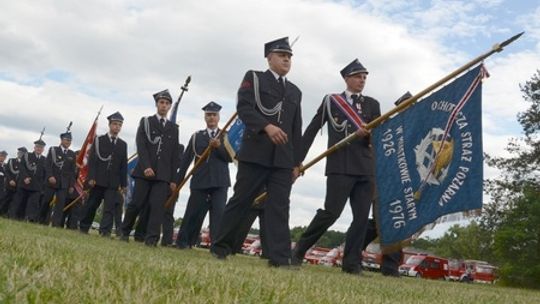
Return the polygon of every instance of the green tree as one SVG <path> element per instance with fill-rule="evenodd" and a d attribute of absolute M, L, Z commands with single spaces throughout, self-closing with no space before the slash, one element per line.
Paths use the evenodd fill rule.
<path fill-rule="evenodd" d="M 464 227 L 457 225 L 452 226 L 443 236 L 437 239 L 421 239 L 415 240 L 412 244 L 413 247 L 431 252 L 439 256 L 449 258 L 485 260 L 491 262 L 495 261 L 491 246 L 492 235 L 490 231 L 484 230 L 476 221 L 472 221 L 469 225 Z"/>
<path fill-rule="evenodd" d="M 337 247 L 338 246 L 345 242 L 345 233 L 338 231 L 333 230 L 329 230 L 324 233 L 315 245 L 316 246 L 331 248 Z M 293 242 L 297 242 L 305 231 L 307 227 L 303 226 L 298 226 L 291 229 L 291 239 Z"/>
<path fill-rule="evenodd" d="M 524 137 L 512 140 L 506 148 L 512 156 L 508 158 L 494 158 L 487 156 L 488 164 L 501 170 L 502 174 L 501 178 L 486 181 L 486 191 L 492 198 L 490 204 L 486 205 L 480 224 L 482 228 L 492 232 L 492 247 L 500 269 L 501 280 L 508 285 L 525 286 L 540 288 L 540 176 L 540 70 L 530 80 L 520 86 L 524 100 L 530 103 L 530 108 L 518 115 L 518 121 L 523 128 Z"/>
<path fill-rule="evenodd" d="M 183 219 L 184 218 L 180 217 L 176 219 L 175 219 L 174 223 L 174 227 L 180 227 L 182 223 Z"/>
<path fill-rule="evenodd" d="M 495 235 L 495 253 L 500 261 L 499 265 L 500 267 L 499 272 L 504 283 L 509 285 L 524 286 L 540 288 L 540 193 L 533 187 L 526 187 L 523 193 L 523 196 L 515 202 L 515 206 L 505 217 Z"/>

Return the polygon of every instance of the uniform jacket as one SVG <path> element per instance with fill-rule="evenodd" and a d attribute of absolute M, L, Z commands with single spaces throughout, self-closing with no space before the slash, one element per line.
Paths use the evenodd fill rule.
<path fill-rule="evenodd" d="M 174 182 L 178 181 L 179 153 L 180 146 L 178 140 L 178 125 L 167 120 L 165 127 L 162 126 L 157 117 L 155 115 L 147 117 L 149 134 L 146 134 L 145 120 L 144 116 L 141 120 L 136 135 L 136 142 L 138 157 L 138 162 L 132 174 L 133 177 L 142 178 L 167 182 Z M 152 168 L 156 176 L 152 178 L 146 178 L 143 171 L 147 168 Z M 156 139 L 161 136 L 161 145 Z M 150 142 L 147 136 L 150 136 Z M 153 144 L 151 141 L 157 141 Z"/>
<path fill-rule="evenodd" d="M 66 154 L 63 153 L 63 149 L 58 146 L 54 146 L 49 149 L 49 151 L 47 155 L 46 162 L 47 185 L 52 188 L 59 189 L 66 189 L 74 186 L 76 177 L 75 178 L 76 164 L 76 156 L 75 152 L 69 149 L 67 150 Z M 48 182 L 48 178 L 53 177 L 56 179 L 56 183 L 53 185 Z"/>
<path fill-rule="evenodd" d="M 41 191 L 45 182 L 46 176 L 46 158 L 42 155 L 38 157 L 35 153 L 30 152 L 23 156 L 22 161 L 19 167 L 19 181 L 17 186 L 23 189 L 31 191 Z M 31 180 L 30 184 L 25 184 L 24 181 L 28 176 Z M 33 167 L 36 170 L 32 170 Z"/>
<path fill-rule="evenodd" d="M 3 198 L 5 192 L 6 176 L 6 165 L 7 164 L 4 163 L 0 164 L 0 199 Z"/>
<path fill-rule="evenodd" d="M 10 180 L 11 181 L 15 181 L 15 183 L 18 183 L 19 169 L 21 162 L 18 158 L 13 158 L 9 159 L 6 165 L 4 170 L 6 175 L 5 181 L 7 190 L 15 191 L 17 186 L 14 187 L 9 185 Z"/>
<path fill-rule="evenodd" d="M 254 93 L 254 79 L 252 71 L 248 71 L 245 75 L 238 93 L 237 111 L 240 118 L 246 125 L 240 150 L 237 157 L 241 161 L 256 163 L 262 166 L 284 168 L 291 168 L 300 164 L 301 152 L 301 132 L 302 128 L 301 109 L 301 92 L 291 81 L 286 81 L 284 92 L 280 85 L 270 70 L 264 72 L 255 72 L 258 77 L 261 102 L 265 108 L 272 109 L 281 101 L 283 101 L 281 113 L 269 116 L 265 115 L 257 105 Z M 274 145 L 263 129 L 267 124 L 273 124 L 281 128 L 288 135 L 288 142 L 283 145 Z"/>
<path fill-rule="evenodd" d="M 191 179 L 190 189 L 205 189 L 217 187 L 230 187 L 230 178 L 228 165 L 232 160 L 225 148 L 223 141 L 223 137 L 220 138 L 221 143 L 220 147 L 212 150 L 209 156 L 194 173 Z M 199 157 L 194 154 L 201 155 L 209 144 L 210 139 L 210 135 L 206 129 L 194 133 L 191 137 L 181 162 L 180 167 L 180 177 L 183 179 L 189 166 L 193 160 L 198 161 Z"/>
<path fill-rule="evenodd" d="M 126 142 L 119 138 L 116 138 L 116 142 L 114 145 L 107 134 L 96 137 L 90 151 L 88 162 L 88 175 L 86 180 L 95 180 L 97 185 L 103 187 L 116 189 L 119 187 L 127 187 L 127 146 Z M 96 152 L 99 147 L 99 156 Z"/>
<path fill-rule="evenodd" d="M 333 174 L 362 175 L 374 175 L 374 162 L 373 153 L 369 138 L 357 138 L 346 146 L 329 155 L 326 161 L 326 175 Z M 337 132 L 328 122 L 329 116 L 324 99 L 323 102 L 304 133 L 302 139 L 302 160 L 303 160 L 312 144 L 317 133 L 325 123 L 328 123 L 328 147 L 330 147 L 337 143 L 348 135 L 353 133 L 357 130 L 355 126 L 352 122 L 347 123 L 346 131 Z M 364 100 L 361 104 L 362 108 L 362 113 L 360 116 L 366 124 L 380 116 L 380 107 L 378 101 L 368 96 L 363 96 Z M 348 119 L 332 102 L 331 107 L 331 116 L 338 124 Z M 343 92 L 341 95 L 346 101 L 346 96 Z"/>

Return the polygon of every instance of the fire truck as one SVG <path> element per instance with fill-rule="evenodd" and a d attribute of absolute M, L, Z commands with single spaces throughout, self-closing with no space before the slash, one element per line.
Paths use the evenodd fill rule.
<path fill-rule="evenodd" d="M 205 248 L 209 248 L 211 245 L 210 232 L 208 228 L 204 228 L 201 230 L 200 237 L 200 242 L 198 243 L 198 247 Z"/>
<path fill-rule="evenodd" d="M 411 256 L 404 264 L 399 267 L 399 271 L 401 275 L 421 278 L 434 279 L 442 279 L 446 280 L 449 276 L 448 260 L 444 258 L 437 257 L 424 254 Z"/>
<path fill-rule="evenodd" d="M 304 260 L 309 264 L 318 265 L 323 258 L 331 251 L 331 249 L 322 247 L 312 247 L 311 249 L 307 251 L 304 257 Z"/>
<path fill-rule="evenodd" d="M 454 259 L 449 261 L 449 279 L 453 281 L 466 282 L 490 283 L 494 283 L 496 279 L 496 267 L 484 261 L 472 260 L 458 260 Z"/>
<path fill-rule="evenodd" d="M 260 239 L 258 235 L 250 234 L 248 234 L 242 246 L 242 253 L 245 254 L 249 254 L 252 244 L 256 241 Z"/>
<path fill-rule="evenodd" d="M 382 263 L 382 254 L 380 246 L 378 243 L 373 243 L 373 242 L 368 245 L 364 251 L 362 251 L 362 265 L 365 269 L 370 270 L 379 271 Z"/>
<path fill-rule="evenodd" d="M 319 263 L 320 265 L 341 267 L 342 263 L 343 253 L 343 246 L 339 246 L 330 250 L 320 261 Z"/>
<path fill-rule="evenodd" d="M 382 262 L 382 252 L 380 246 L 380 244 L 376 243 L 370 243 L 362 253 L 362 266 L 367 270 L 371 270 L 376 271 L 380 270 Z M 422 251 L 411 247 L 406 247 L 402 249 L 402 252 L 400 264 L 403 264 L 412 256 L 420 254 L 426 254 Z"/>

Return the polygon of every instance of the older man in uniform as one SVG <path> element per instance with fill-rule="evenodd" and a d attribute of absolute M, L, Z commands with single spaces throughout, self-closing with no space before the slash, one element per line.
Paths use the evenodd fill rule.
<path fill-rule="evenodd" d="M 353 215 L 353 220 L 347 232 L 342 269 L 346 273 L 357 274 L 361 273 L 361 251 L 366 233 L 369 213 L 374 194 L 374 161 L 369 132 L 363 126 L 381 115 L 379 104 L 374 98 L 362 95 L 368 73 L 367 69 L 356 59 L 341 70 L 341 74 L 346 84 L 346 90 L 340 94 L 331 94 L 326 96 L 313 119 L 302 136 L 303 159 L 311 146 L 317 133 L 325 123 L 328 123 L 328 147 L 332 146 L 353 132 L 357 132 L 358 138 L 346 146 L 328 156 L 326 165 L 327 185 L 324 209 L 319 209 L 310 224 L 297 243 L 293 253 L 293 263 L 300 265 L 307 250 L 317 242 L 324 232 L 339 218 L 348 199 L 349 199 Z"/>
<path fill-rule="evenodd" d="M 50 217 L 52 220 L 52 226 L 61 228 L 64 227 L 64 209 L 67 196 L 74 191 L 76 167 L 76 156 L 74 151 L 70 149 L 72 139 L 72 135 L 70 131 L 71 122 L 66 131 L 60 135 L 61 142 L 59 146 L 53 146 L 48 150 L 46 166 L 47 180 L 46 185 L 40 208 L 40 223 L 48 225 Z M 54 204 L 52 218 L 50 215 L 50 205 L 54 197 Z"/>
<path fill-rule="evenodd" d="M 37 222 L 39 213 L 39 208 L 40 198 L 45 180 L 46 174 L 45 168 L 46 164 L 45 158 L 42 154 L 46 144 L 40 137 L 38 140 L 34 142 L 34 149 L 33 153 L 25 153 L 22 158 L 22 162 L 20 163 L 17 187 L 17 192 L 13 201 L 10 206 L 9 215 L 10 218 L 21 219 L 25 218 L 31 222 Z"/>
<path fill-rule="evenodd" d="M 117 192 L 125 193 L 127 185 L 127 143 L 118 137 L 124 120 L 120 112 L 116 112 L 107 117 L 109 124 L 109 130 L 107 134 L 96 137 L 89 154 L 87 184 L 91 188 L 80 227 L 81 232 L 88 233 L 95 216 L 96 211 L 101 204 L 104 199 L 104 205 L 102 219 L 100 225 L 100 234 L 105 237 L 110 237 L 113 225 L 113 221 L 119 197 Z"/>
<path fill-rule="evenodd" d="M 300 149 L 302 124 L 301 113 L 301 91 L 285 77 L 290 70 L 292 51 L 287 37 L 285 37 L 265 44 L 264 54 L 270 67 L 266 72 L 247 71 L 238 91 L 237 113 L 246 126 L 238 156 L 238 172 L 233 195 L 226 207 L 217 238 L 211 249 L 212 254 L 216 257 L 222 259 L 233 253 L 238 232 L 237 231 L 248 214 L 255 198 L 265 186 L 269 198 L 265 204 L 265 231 L 269 250 L 267 254 L 270 267 L 290 266 L 291 251 L 290 246 L 289 213 L 289 199 L 293 178 L 297 176 L 301 153 Z"/>
<path fill-rule="evenodd" d="M 0 201 L 0 216 L 7 216 L 8 214 L 9 207 L 13 200 L 17 191 L 17 184 L 19 172 L 19 168 L 22 158 L 27 151 L 26 147 L 19 147 L 17 153 L 17 157 L 9 159 L 7 163 L 4 167 L 5 179 L 5 192 L 3 197 Z"/>
<path fill-rule="evenodd" d="M 210 236 L 211 240 L 215 239 L 218 227 L 225 208 L 228 186 L 230 188 L 229 163 L 233 161 L 223 145 L 223 137 L 218 138 L 219 129 L 218 129 L 220 105 L 214 102 L 210 102 L 202 108 L 206 124 L 206 128 L 195 133 L 191 137 L 181 162 L 179 176 L 183 178 L 194 158 L 197 161 L 208 146 L 213 148 L 209 156 L 196 170 L 193 174 L 190 186 L 191 192 L 176 242 L 176 246 L 181 249 L 190 247 L 196 243 L 206 214 L 210 209 Z"/>
<path fill-rule="evenodd" d="M 123 234 L 121 239 L 127 241 L 136 219 L 142 209 L 147 205 L 149 206 L 148 214 L 149 218 L 145 238 L 145 244 L 149 246 L 156 246 L 159 239 L 165 211 L 165 203 L 168 197 L 176 188 L 176 182 L 178 178 L 179 155 L 178 126 L 175 122 L 169 121 L 166 117 L 172 103 L 172 98 L 167 90 L 154 94 L 157 111 L 155 115 L 142 118 L 139 125 L 136 136 L 136 141 L 138 156 L 138 163 L 132 174 L 135 180 L 133 199 L 128 205 L 122 225 Z"/>

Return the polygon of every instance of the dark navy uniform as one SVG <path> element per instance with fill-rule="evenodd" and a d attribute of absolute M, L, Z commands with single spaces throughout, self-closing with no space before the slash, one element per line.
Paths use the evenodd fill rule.
<path fill-rule="evenodd" d="M 174 216 L 174 210 L 176 205 L 176 201 L 169 206 L 165 209 L 164 217 L 162 223 L 162 231 L 161 246 L 172 246 L 173 242 L 174 225 L 175 221 Z M 140 242 L 144 242 L 146 231 L 147 226 L 149 218 L 149 206 L 146 206 L 140 213 L 135 226 L 134 240 Z M 184 151 L 184 147 L 181 143 L 179 147 L 180 161 Z"/>
<path fill-rule="evenodd" d="M 75 230 L 79 229 L 79 223 L 81 219 L 83 210 L 83 206 L 86 207 L 82 200 L 82 196 L 77 203 L 71 205 L 64 213 L 64 217 L 63 222 L 66 228 L 71 230 Z M 79 198 L 79 194 L 77 191 L 73 191 L 67 195 L 66 205 L 70 203 Z M 79 173 L 79 168 L 77 168 L 75 174 L 76 178 Z M 75 151 L 76 156 L 77 158 L 80 151 Z"/>
<path fill-rule="evenodd" d="M 292 169 L 300 164 L 300 152 L 302 123 L 301 116 L 301 91 L 292 83 L 282 77 L 276 77 L 270 69 L 265 72 L 247 71 L 238 92 L 237 113 L 246 126 L 238 156 L 238 172 L 233 195 L 226 207 L 216 241 L 212 247 L 212 253 L 219 258 L 223 258 L 232 253 L 237 237 L 237 231 L 248 214 L 255 198 L 265 186 L 268 193 L 268 200 L 265 206 L 265 231 L 269 250 L 268 254 L 270 266 L 290 265 L 289 199 L 292 183 Z M 287 134 L 288 142 L 282 145 L 275 145 L 263 129 L 270 123 L 280 128 Z M 271 52 L 291 52 L 288 39 L 284 38 L 265 44 L 265 57 Z"/>
<path fill-rule="evenodd" d="M 326 164 L 327 187 L 324 209 L 318 209 L 316 215 L 298 242 L 293 254 L 293 260 L 294 264 L 300 264 L 306 252 L 339 217 L 349 198 L 354 220 L 347 231 L 342 270 L 351 273 L 359 273 L 361 269 L 361 251 L 366 233 L 369 212 L 374 193 L 374 159 L 369 138 L 364 137 L 356 139 L 346 146 L 329 155 Z M 322 127 L 324 123 L 328 123 L 328 147 L 330 147 L 356 131 L 356 127 L 338 107 L 326 97 L 302 137 L 303 159 L 311 146 L 317 133 Z M 349 102 L 365 123 L 368 123 L 380 115 L 379 103 L 371 97 L 358 95 L 354 96 L 348 92 L 344 92 L 340 96 Z M 343 78 L 359 73 L 368 73 L 365 69 L 356 59 L 341 71 Z"/>
<path fill-rule="evenodd" d="M 382 255 L 381 273 L 386 276 L 400 277 L 399 271 L 399 267 L 401 262 L 402 254 L 401 250 L 394 252 Z M 376 223 L 374 219 L 369 219 L 368 224 L 367 230 L 365 238 L 364 243 L 361 249 L 365 250 L 368 245 L 374 240 L 378 237 Z"/>
<path fill-rule="evenodd" d="M 5 181 L 5 192 L 3 197 L 0 201 L 0 216 L 7 216 L 9 208 L 11 204 L 15 197 L 17 191 L 17 187 L 19 171 L 19 167 L 21 162 L 21 157 L 27 152 L 27 148 L 22 147 L 18 149 L 18 157 L 9 159 L 6 165 L 4 165 Z"/>
<path fill-rule="evenodd" d="M 224 211 L 227 198 L 227 190 L 230 185 L 229 163 L 233 161 L 226 150 L 222 136 L 220 139 L 221 145 L 216 149 L 211 150 L 209 157 L 195 170 L 191 179 L 190 189 L 191 191 L 176 242 L 176 246 L 180 248 L 192 247 L 197 241 L 204 219 L 209 209 L 210 212 L 210 236 L 211 240 L 215 239 L 219 224 Z M 210 144 L 210 140 L 215 138 L 219 132 L 219 129 L 210 130 L 209 128 L 194 133 L 191 137 L 188 145 L 181 162 L 179 175 L 183 178 L 193 160 L 198 161 L 199 157 Z M 211 102 L 202 108 L 207 113 L 218 113 L 221 108 L 216 102 Z"/>
<path fill-rule="evenodd" d="M 257 217 L 259 218 L 259 236 L 261 244 L 262 251 L 261 258 L 267 258 L 266 254 L 269 250 L 267 246 L 264 229 L 265 225 L 264 206 L 264 201 L 259 203 L 255 203 L 253 204 L 247 217 L 245 217 L 237 232 L 237 236 L 236 238 L 235 245 L 233 248 L 233 253 L 242 253 L 242 249 L 244 242 L 248 235 L 252 227 L 254 222 Z"/>
<path fill-rule="evenodd" d="M 3 160 L 0 163 L 0 209 L 3 205 L 3 203 L 4 197 L 6 193 L 6 171 L 7 169 L 5 164 Z M 7 155 L 8 155 L 6 151 L 0 151 L 0 156 L 7 157 Z"/>
<path fill-rule="evenodd" d="M 76 179 L 76 156 L 74 151 L 60 146 L 54 146 L 49 149 L 46 166 L 47 176 L 46 185 L 41 203 L 40 212 L 40 223 L 48 225 L 50 214 L 51 202 L 55 196 L 52 217 L 52 223 L 53 227 L 63 227 L 64 213 L 64 209 L 67 197 L 69 191 L 73 191 Z M 68 131 L 60 135 L 61 139 L 67 139 L 71 140 L 71 133 Z M 52 184 L 49 181 L 50 176 L 56 178 L 56 183 Z"/>
<path fill-rule="evenodd" d="M 159 119 L 157 114 L 152 116 L 142 118 L 139 125 L 136 136 L 136 141 L 138 156 L 138 162 L 132 174 L 135 180 L 133 199 L 128 205 L 122 225 L 123 239 L 127 239 L 140 212 L 147 204 L 150 206 L 148 223 L 146 231 L 145 241 L 146 245 L 156 245 L 160 235 L 165 210 L 164 206 L 167 199 L 171 193 L 169 184 L 178 181 L 177 173 L 179 161 L 178 125 L 163 118 Z M 167 90 L 154 95 L 155 102 L 163 98 L 173 102 Z M 155 177 L 145 177 L 144 172 L 146 168 L 152 168 L 155 173 Z"/>
<path fill-rule="evenodd" d="M 104 199 L 104 205 L 102 219 L 100 225 L 100 234 L 104 236 L 110 236 L 119 200 L 118 193 L 122 188 L 126 188 L 127 184 L 127 143 L 120 138 L 106 134 L 96 138 L 90 152 L 88 162 L 88 172 L 87 181 L 95 180 L 95 184 L 91 190 L 86 205 L 85 214 L 80 224 L 80 231 L 87 233 L 90 228 L 95 216 L 96 211 Z M 109 121 L 119 121 L 123 122 L 123 118 L 120 113 L 116 112 L 108 117 Z"/>
<path fill-rule="evenodd" d="M 22 161 L 19 167 L 19 172 L 16 195 L 10 207 L 9 214 L 9 218 L 21 219 L 25 218 L 29 221 L 34 222 L 38 221 L 40 198 L 45 180 L 46 176 L 46 161 L 44 156 L 32 152 L 24 154 Z M 40 139 L 34 144 L 45 146 L 45 143 Z M 24 181 L 27 179 L 30 180 L 28 184 Z"/>

